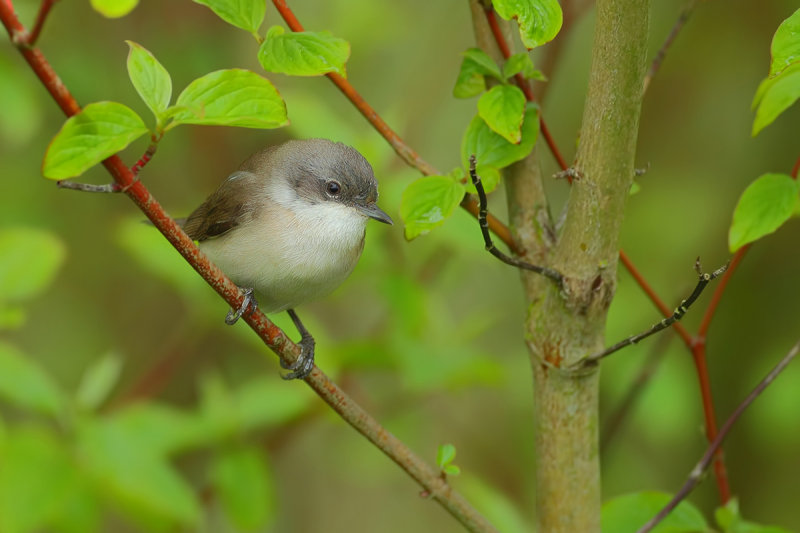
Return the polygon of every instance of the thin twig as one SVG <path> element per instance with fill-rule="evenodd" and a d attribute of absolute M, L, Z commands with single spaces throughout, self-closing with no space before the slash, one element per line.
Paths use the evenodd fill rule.
<path fill-rule="evenodd" d="M 696 301 L 710 281 L 714 279 L 727 270 L 728 264 L 724 265 L 718 269 L 710 273 L 702 273 L 699 256 L 695 263 L 695 269 L 698 273 L 699 279 L 697 284 L 691 295 L 682 301 L 669 317 L 663 319 L 644 332 L 629 337 L 617 343 L 598 353 L 589 356 L 581 360 L 578 364 L 585 366 L 594 364 L 601 359 L 625 347 L 635 344 L 648 337 L 668 327 L 682 318 L 686 313 L 691 305 Z"/>
<path fill-rule="evenodd" d="M 52 7 L 59 0 L 42 0 L 33 28 L 28 36 L 27 43 L 30 46 L 34 46 L 40 34 L 46 19 Z"/>
<path fill-rule="evenodd" d="M 685 5 L 669 34 L 654 58 L 648 72 L 645 76 L 643 82 L 643 93 L 647 91 L 650 83 L 660 68 L 668 50 L 679 33 L 690 17 L 699 1 L 697 0 L 688 0 L 687 4 Z"/>
<path fill-rule="evenodd" d="M 486 250 L 506 264 L 538 273 L 556 282 L 559 287 L 563 287 L 563 278 L 562 274 L 551 268 L 534 265 L 518 259 L 509 256 L 497 249 L 492 240 L 486 218 L 488 212 L 487 199 L 481 180 L 476 171 L 476 156 L 472 154 L 469 160 L 470 167 L 469 170 L 472 182 L 475 187 L 478 194 L 480 209 L 478 219 L 483 236 Z"/>
<path fill-rule="evenodd" d="M 662 520 L 698 485 L 720 446 L 732 427 L 750 405 L 775 379 L 788 365 L 800 350 L 800 342 L 799 340 L 781 360 L 753 390 L 747 397 L 734 411 L 721 428 L 715 439 L 710 444 L 701 459 L 692 470 L 686 482 L 667 505 L 652 519 L 639 529 L 637 533 L 646 533 L 652 530 Z"/>
<path fill-rule="evenodd" d="M 348 423 L 397 464 L 425 489 L 431 493 L 433 498 L 470 531 L 481 532 L 492 532 L 497 530 L 457 492 L 439 477 L 439 471 L 429 465 L 416 455 L 401 441 L 383 427 L 323 373 L 316 366 L 304 381 L 334 410 Z M 145 214 L 156 227 L 212 288 L 232 307 L 239 308 L 243 300 L 240 289 L 201 253 L 188 236 L 165 211 L 144 185 L 116 155 L 103 161 L 103 165 L 131 199 Z M 18 44 L 18 49 L 67 116 L 71 116 L 81 111 L 76 101 L 57 76 L 41 52 Z M 294 343 L 260 311 L 256 310 L 242 318 L 255 331 L 268 347 L 289 364 L 300 354 L 300 347 Z M 27 30 L 19 21 L 9 0 L 0 0 L 0 19 L 13 41 L 16 36 L 27 34 Z"/>
<path fill-rule="evenodd" d="M 669 308 L 652 288 L 624 251 L 620 250 L 619 258 L 628 271 L 640 287 L 650 299 L 651 301 L 662 313 L 666 317 L 670 316 L 672 312 Z M 691 348 L 693 341 L 692 337 L 682 324 L 676 323 L 673 328 L 679 335 L 687 346 Z"/>
<path fill-rule="evenodd" d="M 115 193 L 122 192 L 122 187 L 117 183 L 104 184 L 100 185 L 83 183 L 66 180 L 58 180 L 56 184 L 58 188 L 81 191 L 81 192 L 102 193 Z"/>

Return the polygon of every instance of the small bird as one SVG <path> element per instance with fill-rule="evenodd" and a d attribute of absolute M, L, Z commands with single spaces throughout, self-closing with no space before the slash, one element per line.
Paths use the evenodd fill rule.
<path fill-rule="evenodd" d="M 358 151 L 344 144 L 323 139 L 290 140 L 262 149 L 251 156 L 201 205 L 182 224 L 183 228 L 205 254 L 233 281 L 244 291 L 245 299 L 239 310 L 229 312 L 226 322 L 232 324 L 257 304 L 265 314 L 287 311 L 301 335 L 302 354 L 292 365 L 281 365 L 289 371 L 283 379 L 305 378 L 313 369 L 315 341 L 293 309 L 299 305 L 329 294 L 347 278 L 357 264 L 363 249 L 367 220 L 372 219 L 391 225 L 393 220 L 376 203 L 378 196 L 377 183 L 371 166 Z M 254 290 L 259 303 L 253 300 Z"/>

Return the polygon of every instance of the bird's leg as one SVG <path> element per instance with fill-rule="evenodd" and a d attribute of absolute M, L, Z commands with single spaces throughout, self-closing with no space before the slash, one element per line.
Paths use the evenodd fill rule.
<path fill-rule="evenodd" d="M 288 313 L 301 336 L 299 344 L 302 350 L 300 356 L 291 364 L 286 364 L 281 359 L 281 367 L 291 371 L 281 376 L 284 380 L 298 379 L 304 379 L 312 370 L 314 366 L 314 360 L 315 340 L 303 324 L 293 309 L 288 309 Z"/>
<path fill-rule="evenodd" d="M 226 324 L 231 325 L 235 324 L 241 316 L 248 312 L 256 310 L 258 306 L 258 304 L 253 294 L 254 290 L 253 288 L 240 288 L 243 292 L 243 300 L 241 305 L 238 310 L 231 309 L 228 313 L 225 319 Z"/>

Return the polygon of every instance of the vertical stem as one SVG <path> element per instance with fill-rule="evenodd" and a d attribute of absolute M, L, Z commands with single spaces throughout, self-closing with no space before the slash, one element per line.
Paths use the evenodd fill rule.
<path fill-rule="evenodd" d="M 534 377 L 537 460 L 537 510 L 538 530 L 550 533 L 600 532 L 600 479 L 598 449 L 598 371 L 592 370 L 576 373 L 564 369 L 589 353 L 603 347 L 606 316 L 615 288 L 619 247 L 618 240 L 625 202 L 632 181 L 645 66 L 648 22 L 648 0 L 598 0 L 592 62 L 576 166 L 580 176 L 571 187 L 564 227 L 552 252 L 551 266 L 566 275 L 565 292 L 547 286 L 536 294 L 528 293 L 529 313 L 526 329 Z"/>

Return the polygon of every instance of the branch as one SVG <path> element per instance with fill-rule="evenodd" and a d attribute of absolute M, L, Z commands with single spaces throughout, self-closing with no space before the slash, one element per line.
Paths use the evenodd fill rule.
<path fill-rule="evenodd" d="M 665 57 L 668 50 L 680 31 L 688 20 L 698 3 L 698 0 L 689 0 L 682 10 L 678 18 L 666 39 L 657 53 L 652 62 L 649 70 L 644 79 L 643 86 L 643 92 L 646 92 L 651 81 L 658 71 Z"/>
<path fill-rule="evenodd" d="M 717 436 L 709 446 L 701 459 L 691 472 L 686 482 L 667 505 L 652 519 L 639 529 L 637 533 L 646 533 L 650 531 L 674 509 L 700 482 L 703 474 L 707 469 L 720 446 L 732 427 L 750 405 L 775 379 L 788 365 L 800 350 L 800 341 L 798 341 L 784 357 L 753 390 L 747 397 L 735 410 L 722 426 Z"/>
<path fill-rule="evenodd" d="M 475 187 L 478 194 L 480 208 L 478 218 L 485 244 L 485 249 L 498 259 L 507 264 L 513 266 L 538 273 L 554 281 L 560 288 L 563 287 L 563 278 L 562 274 L 551 268 L 534 265 L 518 259 L 510 257 L 499 250 L 493 243 L 486 218 L 488 211 L 486 194 L 480 178 L 477 173 L 476 168 L 476 156 L 472 154 L 469 160 L 470 166 L 469 170 L 472 182 Z"/>
<path fill-rule="evenodd" d="M 461 495 L 453 490 L 440 476 L 440 472 L 420 459 L 401 441 L 386 430 L 360 406 L 315 366 L 305 381 L 320 397 L 348 423 L 402 468 L 470 531 L 497 531 Z M 243 301 L 239 288 L 205 257 L 185 233 L 165 211 L 142 183 L 118 156 L 114 155 L 102 162 L 115 181 L 156 227 L 201 276 L 232 308 L 238 308 Z M 67 116 L 75 115 L 81 109 L 40 52 L 15 41 L 16 37 L 28 34 L 14 12 L 10 0 L 0 0 L 0 19 L 26 60 Z M 259 310 L 255 310 L 242 318 L 259 336 L 267 346 L 287 362 L 292 363 L 300 353 L 300 348 L 293 342 Z"/>
<path fill-rule="evenodd" d="M 636 343 L 668 327 L 681 319 L 692 305 L 702 293 L 708 283 L 727 270 L 728 264 L 721 267 L 711 273 L 702 273 L 699 256 L 695 263 L 695 269 L 698 273 L 699 277 L 698 283 L 690 296 L 683 300 L 670 316 L 653 325 L 652 327 L 645 331 L 627 338 L 615 344 L 600 352 L 587 357 L 580 362 L 579 366 L 584 367 L 595 364 L 601 359 L 623 348 Z"/>

